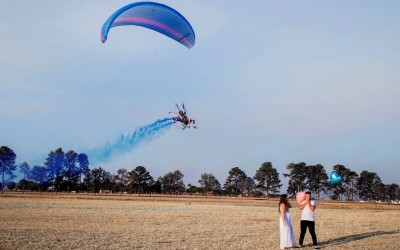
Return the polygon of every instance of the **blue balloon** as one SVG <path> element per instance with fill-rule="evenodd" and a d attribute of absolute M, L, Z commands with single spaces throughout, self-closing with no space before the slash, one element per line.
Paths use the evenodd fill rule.
<path fill-rule="evenodd" d="M 331 185 L 335 185 L 341 183 L 343 181 L 343 177 L 339 175 L 336 171 L 333 171 L 330 175 L 330 183 Z"/>

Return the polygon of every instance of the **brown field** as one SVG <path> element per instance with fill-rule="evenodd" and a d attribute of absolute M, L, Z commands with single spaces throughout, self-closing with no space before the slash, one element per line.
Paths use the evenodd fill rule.
<path fill-rule="evenodd" d="M 121 196 L 117 195 L 97 196 L 82 194 L 71 195 L 61 194 L 18 194 L 6 193 L 0 196 L 0 249 L 279 249 L 279 215 L 277 211 L 277 201 L 253 200 L 229 198 L 179 197 L 141 197 L 125 195 Z M 400 229 L 400 205 L 317 202 L 316 217 L 316 233 L 321 247 L 328 249 L 399 249 Z M 291 211 L 292 224 L 294 228 L 296 245 L 299 237 L 300 211 L 294 207 Z M 312 249 L 311 238 L 307 233 L 305 240 L 306 249 Z"/>

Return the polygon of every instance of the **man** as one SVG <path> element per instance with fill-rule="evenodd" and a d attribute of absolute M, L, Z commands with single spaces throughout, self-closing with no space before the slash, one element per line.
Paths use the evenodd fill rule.
<path fill-rule="evenodd" d="M 306 200 L 301 203 L 301 205 L 299 205 L 299 209 L 302 210 L 301 221 L 301 230 L 298 249 L 299 248 L 301 248 L 303 244 L 304 237 L 307 229 L 308 228 L 310 233 L 312 237 L 313 243 L 315 249 L 319 249 L 319 248 L 317 244 L 317 238 L 315 232 L 314 211 L 316 207 L 316 202 L 313 200 L 311 200 L 311 192 L 306 192 Z"/>
<path fill-rule="evenodd" d="M 195 124 L 195 119 L 193 118 L 187 118 L 185 105 L 183 103 L 182 105 L 183 111 L 178 108 L 180 107 L 176 104 L 177 107 L 179 111 L 179 120 L 182 124 L 184 126 L 188 126 L 186 127 L 190 128 L 190 123 L 193 122 L 193 126 L 196 130 L 197 128 Z"/>

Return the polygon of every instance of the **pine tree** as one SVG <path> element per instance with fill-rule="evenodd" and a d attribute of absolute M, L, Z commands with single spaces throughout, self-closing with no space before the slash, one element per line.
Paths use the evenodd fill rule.
<path fill-rule="evenodd" d="M 328 182 L 328 177 L 326 172 L 324 168 L 321 164 L 316 164 L 318 165 L 311 165 L 307 167 L 308 171 L 307 172 L 307 188 L 315 193 L 317 197 L 317 199 L 320 199 L 320 192 L 324 192 Z"/>
<path fill-rule="evenodd" d="M 254 179 L 258 181 L 258 183 L 257 187 L 262 189 L 262 190 L 266 192 L 267 196 L 267 199 L 269 199 L 269 195 L 272 190 L 272 193 L 277 193 L 279 189 L 282 185 L 280 180 L 279 178 L 279 174 L 276 169 L 272 167 L 272 163 L 270 162 L 264 162 L 256 172 Z"/>
<path fill-rule="evenodd" d="M 9 148 L 6 146 L 2 146 L 0 149 L 0 170 L 2 177 L 2 194 L 4 190 L 4 183 L 5 185 L 4 179 L 5 175 L 9 175 L 9 179 L 13 179 L 15 176 L 12 172 L 16 170 L 17 166 L 15 165 L 16 155 L 13 150 Z"/>
<path fill-rule="evenodd" d="M 68 188 L 67 192 L 69 193 L 70 187 L 71 185 L 76 183 L 79 177 L 79 170 L 76 165 L 77 161 L 77 155 L 78 155 L 75 151 L 71 150 L 66 153 L 65 154 L 64 166 L 63 173 L 64 177 L 68 182 Z"/>
<path fill-rule="evenodd" d="M 141 166 L 137 166 L 135 169 L 128 173 L 132 176 L 132 177 L 135 184 L 138 185 L 138 191 L 140 197 L 141 189 L 142 187 L 149 184 L 148 182 L 152 179 L 152 178 L 150 174 L 145 167 Z"/>
<path fill-rule="evenodd" d="M 28 163 L 27 162 L 23 162 L 19 167 L 19 172 L 23 174 L 23 179 L 26 181 L 29 177 L 30 171 L 30 167 Z M 23 194 L 26 188 L 26 185 L 24 183 L 23 188 Z"/>
<path fill-rule="evenodd" d="M 289 177 L 288 184 L 287 192 L 289 196 L 295 197 L 297 193 L 306 189 L 307 185 L 306 181 L 307 177 L 307 171 L 308 171 L 306 163 L 302 162 L 296 164 L 292 163 L 288 164 L 286 168 L 289 172 L 289 174 L 284 174 L 284 177 Z"/>
<path fill-rule="evenodd" d="M 244 171 L 242 171 L 239 167 L 235 167 L 230 170 L 224 186 L 228 193 L 232 194 L 232 191 L 236 192 L 235 193 L 235 195 L 242 193 L 244 185 L 245 179 L 246 181 L 247 176 Z"/>
<path fill-rule="evenodd" d="M 373 200 L 375 199 L 374 192 L 377 191 L 378 184 L 381 183 L 381 180 L 377 174 L 373 172 L 369 172 L 365 170 L 361 172 L 356 185 L 358 192 L 359 197 L 365 201 L 368 200 Z"/>

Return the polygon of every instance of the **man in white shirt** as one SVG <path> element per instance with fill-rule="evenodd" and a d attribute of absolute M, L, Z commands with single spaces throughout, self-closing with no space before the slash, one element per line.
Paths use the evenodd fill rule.
<path fill-rule="evenodd" d="M 301 205 L 299 205 L 299 209 L 302 210 L 301 221 L 301 230 L 298 249 L 299 248 L 301 248 L 303 243 L 304 237 L 308 226 L 308 228 L 310 233 L 312 237 L 313 243 L 315 249 L 319 249 L 318 245 L 317 244 L 317 238 L 315 232 L 314 211 L 316 207 L 316 202 L 313 200 L 311 200 L 311 192 L 306 192 L 306 200 L 301 203 Z"/>

